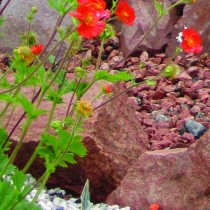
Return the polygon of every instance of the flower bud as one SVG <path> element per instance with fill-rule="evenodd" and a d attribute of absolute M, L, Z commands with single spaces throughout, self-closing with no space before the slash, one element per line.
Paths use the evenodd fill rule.
<path fill-rule="evenodd" d="M 32 6 L 34 7 L 31 7 L 31 11 L 34 15 L 38 10 L 36 6 Z"/>
<path fill-rule="evenodd" d="M 29 63 L 31 63 L 34 59 L 34 55 L 29 47 L 25 46 L 21 47 L 20 46 L 17 50 L 17 52 L 21 59 Z"/>

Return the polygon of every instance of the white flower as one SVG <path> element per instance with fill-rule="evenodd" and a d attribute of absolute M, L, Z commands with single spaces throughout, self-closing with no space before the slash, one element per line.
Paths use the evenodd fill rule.
<path fill-rule="evenodd" d="M 177 41 L 181 43 L 183 41 L 182 38 L 182 32 L 180 32 L 177 37 L 176 36 Z"/>

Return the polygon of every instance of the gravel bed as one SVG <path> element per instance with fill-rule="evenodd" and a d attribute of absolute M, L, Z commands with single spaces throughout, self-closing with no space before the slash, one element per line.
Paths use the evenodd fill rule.
<path fill-rule="evenodd" d="M 67 196 L 65 190 L 62 189 L 58 187 L 54 189 L 44 189 L 40 194 L 37 200 L 37 205 L 41 207 L 41 209 L 46 210 L 81 210 L 81 199 L 79 198 L 75 198 Z M 90 209 L 93 210 L 130 210 L 130 207 L 128 206 L 121 208 L 117 205 L 115 205 L 109 206 L 108 204 L 100 203 L 96 204 L 90 203 Z M 26 174 L 27 178 L 25 182 L 25 186 L 34 184 L 36 183 L 36 179 L 30 174 Z M 26 196 L 26 198 L 30 203 L 34 197 L 38 189 L 39 188 L 36 188 L 32 190 L 30 194 Z M 13 185 L 11 178 L 13 174 L 9 175 L 2 177 Z"/>

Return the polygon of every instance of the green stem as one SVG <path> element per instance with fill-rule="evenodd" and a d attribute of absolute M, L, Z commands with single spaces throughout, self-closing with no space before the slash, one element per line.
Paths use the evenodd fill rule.
<path fill-rule="evenodd" d="M 26 122 L 23 129 L 22 134 L 18 143 L 11 155 L 7 163 L 3 169 L 2 170 L 0 174 L 0 177 L 2 177 L 2 174 L 3 176 L 8 167 L 14 160 L 23 142 L 25 136 L 32 121 L 32 119 L 31 118 L 27 118 Z"/>
<path fill-rule="evenodd" d="M 57 43 L 51 51 L 52 52 L 50 52 L 46 55 L 41 63 L 29 74 L 26 78 L 16 85 L 9 89 L 4 91 L 0 92 L 0 94 L 3 94 L 11 91 L 12 90 L 16 89 L 16 88 L 21 86 L 23 84 L 36 72 L 37 72 L 37 71 L 42 65 L 43 64 L 45 63 L 50 55 L 53 54 L 53 53 L 62 42 L 75 30 L 69 32 L 69 34 L 68 32 L 66 36 Z"/>
<path fill-rule="evenodd" d="M 47 86 L 41 93 L 37 102 L 35 109 L 37 109 L 39 106 L 44 96 L 47 91 L 51 86 L 55 80 L 62 69 L 62 67 L 71 49 L 71 45 L 66 52 L 64 58 L 61 63 L 58 70 L 56 72 L 53 79 L 50 82 Z M 54 101 L 51 109 L 50 114 L 48 118 L 47 124 L 45 128 L 45 131 L 43 132 L 47 132 L 49 128 L 51 120 L 52 120 L 52 117 L 56 107 L 57 103 Z M 23 173 L 25 173 L 31 165 L 35 159 L 37 155 L 37 151 L 36 149 L 27 163 L 23 170 Z M 41 146 L 42 144 L 40 140 L 39 146 L 38 144 L 37 148 Z"/>
<path fill-rule="evenodd" d="M 34 197 L 32 201 L 33 202 L 35 203 L 42 190 L 44 189 L 45 185 L 51 174 L 52 173 L 47 171 L 39 188 Z"/>
<path fill-rule="evenodd" d="M 57 103 L 55 102 L 54 101 L 48 118 L 48 119 L 44 132 L 45 133 L 46 131 L 47 133 L 50 125 L 50 123 L 52 119 L 53 114 L 55 110 Z M 36 149 L 25 166 L 22 171 L 24 173 L 26 173 L 29 168 L 35 159 L 37 155 L 37 149 Z M 40 141 L 37 147 L 38 148 L 42 146 L 42 142 Z"/>
<path fill-rule="evenodd" d="M 55 168 L 58 166 L 63 159 L 67 152 L 68 152 L 72 142 L 73 136 L 74 138 L 75 130 L 79 122 L 81 121 L 82 117 L 81 115 L 80 118 L 79 116 L 72 129 L 72 130 L 70 138 L 65 150 L 63 152 L 61 156 L 60 157 L 53 166 Z"/>

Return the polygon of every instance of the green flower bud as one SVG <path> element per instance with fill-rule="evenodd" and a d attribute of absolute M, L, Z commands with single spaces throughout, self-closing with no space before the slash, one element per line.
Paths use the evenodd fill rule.
<path fill-rule="evenodd" d="M 34 7 L 31 7 L 31 11 L 34 15 L 38 10 L 36 6 L 32 6 Z"/>

